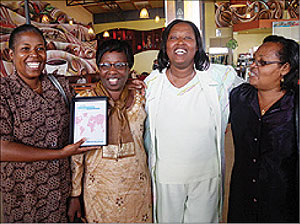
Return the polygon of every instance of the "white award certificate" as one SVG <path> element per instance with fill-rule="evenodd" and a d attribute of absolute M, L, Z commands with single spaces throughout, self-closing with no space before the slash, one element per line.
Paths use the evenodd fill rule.
<path fill-rule="evenodd" d="M 108 104 L 107 97 L 80 97 L 72 99 L 71 114 L 71 133 L 70 137 L 73 144 L 83 138 L 86 138 L 86 141 L 80 146 L 100 146 L 107 145 L 107 114 L 108 109 L 107 106 Z"/>

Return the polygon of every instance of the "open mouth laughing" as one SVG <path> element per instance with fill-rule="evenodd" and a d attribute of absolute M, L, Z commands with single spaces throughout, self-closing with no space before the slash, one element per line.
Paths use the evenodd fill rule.
<path fill-rule="evenodd" d="M 113 85 L 117 85 L 119 80 L 119 79 L 115 77 L 111 77 L 107 79 L 109 84 L 113 86 Z"/>
<path fill-rule="evenodd" d="M 41 64 L 41 62 L 26 62 L 26 66 L 30 68 L 32 70 L 38 70 L 40 68 Z"/>
<path fill-rule="evenodd" d="M 175 54 L 180 56 L 186 54 L 187 54 L 187 50 L 183 49 L 179 48 L 181 49 L 176 49 L 175 52 Z"/>

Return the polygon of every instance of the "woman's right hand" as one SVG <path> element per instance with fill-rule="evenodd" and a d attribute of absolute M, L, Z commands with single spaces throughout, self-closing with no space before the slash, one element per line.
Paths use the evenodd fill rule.
<path fill-rule="evenodd" d="M 79 141 L 73 144 L 68 145 L 58 150 L 48 149 L 44 148 L 44 149 L 26 145 L 14 142 L 0 140 L 0 161 L 19 162 L 31 162 L 45 160 L 62 159 L 67 157 L 85 152 L 91 150 L 99 149 L 99 146 L 80 147 L 86 139 L 83 138 Z"/>
<path fill-rule="evenodd" d="M 81 213 L 81 207 L 79 197 L 72 197 L 69 202 L 69 206 L 68 213 L 69 220 L 70 222 L 74 222 L 75 214 L 77 218 L 81 218 L 82 214 Z"/>
<path fill-rule="evenodd" d="M 78 154 L 88 151 L 97 149 L 99 148 L 98 146 L 94 146 L 80 147 L 86 140 L 85 138 L 84 138 L 73 144 L 68 145 L 61 149 L 61 150 L 63 157 L 67 157 Z"/>

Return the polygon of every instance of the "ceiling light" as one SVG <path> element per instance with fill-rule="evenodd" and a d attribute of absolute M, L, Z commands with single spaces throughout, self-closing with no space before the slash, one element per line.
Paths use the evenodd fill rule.
<path fill-rule="evenodd" d="M 149 18 L 149 14 L 146 8 L 142 8 L 140 12 L 140 18 Z"/>
<path fill-rule="evenodd" d="M 103 37 L 107 37 L 106 38 L 110 36 L 109 32 L 107 31 L 105 31 L 103 35 Z"/>
<path fill-rule="evenodd" d="M 157 15 L 155 18 L 155 22 L 158 23 L 160 21 L 160 17 Z"/>
<path fill-rule="evenodd" d="M 90 34 L 94 34 L 94 31 L 92 27 L 91 26 L 88 30 L 89 35 Z"/>

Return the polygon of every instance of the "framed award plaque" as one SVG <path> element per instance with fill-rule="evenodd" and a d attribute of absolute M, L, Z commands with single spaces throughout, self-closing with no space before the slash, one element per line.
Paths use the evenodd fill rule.
<path fill-rule="evenodd" d="M 80 146 L 102 146 L 107 145 L 107 141 L 108 137 L 107 135 L 108 121 L 108 101 L 107 97 L 101 97 L 78 97 L 72 99 L 71 110 L 71 120 L 70 135 L 71 143 L 74 143 L 78 141 L 83 138 L 86 138 L 86 141 Z"/>

